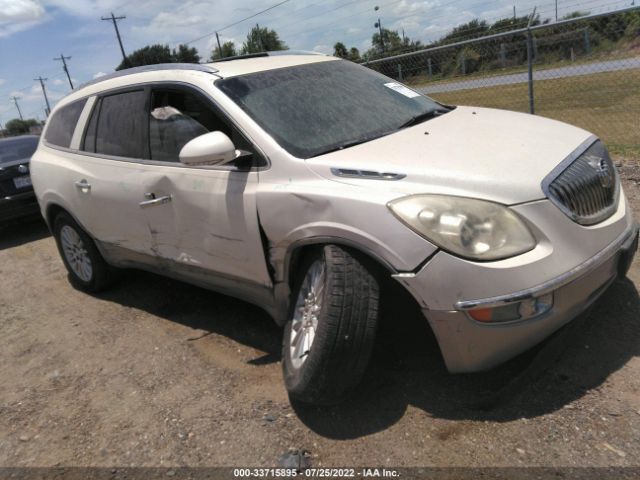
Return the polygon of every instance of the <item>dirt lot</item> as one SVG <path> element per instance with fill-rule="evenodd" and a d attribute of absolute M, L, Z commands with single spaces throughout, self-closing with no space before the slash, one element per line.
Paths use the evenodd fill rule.
<path fill-rule="evenodd" d="M 114 289 L 94 297 L 72 289 L 53 241 L 39 219 L 7 227 L 0 232 L 0 385 L 0 466 L 276 466 L 281 455 L 291 449 L 308 449 L 313 466 L 640 466 L 640 263 L 637 258 L 627 279 L 616 282 L 592 310 L 541 347 L 490 373 L 458 376 L 448 375 L 423 320 L 408 312 L 386 316 L 373 361 L 359 394 L 344 406 L 326 409 L 292 407 L 281 382 L 279 344 L 281 332 L 262 311 L 243 302 L 149 274 L 129 271 Z M 636 159 L 622 167 L 626 191 L 640 220 L 640 164 Z"/>

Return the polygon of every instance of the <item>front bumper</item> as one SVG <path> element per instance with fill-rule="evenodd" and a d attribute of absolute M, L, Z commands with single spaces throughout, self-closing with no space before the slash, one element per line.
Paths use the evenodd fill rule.
<path fill-rule="evenodd" d="M 447 368 L 453 373 L 471 372 L 489 369 L 515 356 L 536 344 L 573 319 L 591 305 L 618 276 L 625 276 L 638 246 L 638 226 L 633 224 L 623 199 L 617 218 L 612 218 L 609 223 L 588 231 L 584 230 L 576 239 L 582 238 L 582 244 L 565 246 L 562 250 L 553 248 L 553 243 L 542 245 L 539 253 L 531 252 L 531 262 L 519 264 L 512 260 L 484 264 L 452 260 L 444 254 L 445 260 L 434 258 L 415 274 L 400 274 L 393 276 L 408 289 L 421 305 L 438 341 Z M 533 318 L 502 323 L 488 323 L 476 321 L 468 315 L 467 309 L 498 306 L 541 296 L 553 292 L 553 307 L 547 312 Z M 538 279 L 571 254 L 582 254 L 583 260 L 542 280 Z M 580 251 L 580 247 L 594 249 L 596 245 L 587 245 L 595 236 L 608 232 L 616 235 L 614 241 L 595 251 Z M 490 295 L 468 295 L 479 290 Z M 571 232 L 558 232 L 559 235 L 571 236 Z M 543 211 L 547 207 L 541 204 L 537 207 Z"/>
<path fill-rule="evenodd" d="M 32 189 L 30 191 L 0 198 L 0 222 L 11 220 L 34 214 L 40 211 L 35 194 Z"/>

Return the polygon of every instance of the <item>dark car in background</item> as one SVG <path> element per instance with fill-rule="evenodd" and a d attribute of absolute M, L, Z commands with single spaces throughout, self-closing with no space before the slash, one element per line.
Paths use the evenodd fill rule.
<path fill-rule="evenodd" d="M 31 157 L 37 148 L 39 137 L 34 135 L 23 136 L 0 139 L 0 223 L 9 220 L 37 213 L 39 209 L 32 187 L 29 166 Z"/>

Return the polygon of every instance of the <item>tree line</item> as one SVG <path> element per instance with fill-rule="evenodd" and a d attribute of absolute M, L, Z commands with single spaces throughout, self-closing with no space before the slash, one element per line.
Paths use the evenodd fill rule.
<path fill-rule="evenodd" d="M 521 34 L 504 36 L 495 39 L 444 49 L 428 56 L 418 55 L 399 74 L 397 61 L 375 63 L 374 68 L 392 77 L 406 79 L 413 75 L 424 75 L 426 71 L 435 78 L 520 65 L 526 63 L 526 47 Z M 587 54 L 596 49 L 613 49 L 622 41 L 636 41 L 640 36 L 640 12 L 634 11 L 625 13 L 584 20 L 578 20 L 568 25 L 556 26 L 552 25 L 535 33 L 535 58 L 541 61 L 552 61 Z M 530 20 L 528 16 L 503 18 L 492 23 L 478 19 L 456 26 L 436 41 L 426 44 L 411 38 L 396 30 L 382 29 L 371 36 L 371 47 L 362 53 L 355 47 L 348 47 L 341 41 L 335 42 L 333 55 L 356 62 L 368 62 L 404 53 L 452 44 L 465 40 L 490 36 L 495 33 L 525 28 Z M 131 53 L 117 66 L 116 70 L 138 66 L 162 63 L 196 63 L 267 51 L 287 50 L 288 46 L 273 29 L 256 25 L 251 28 L 242 44 L 237 46 L 233 41 L 227 41 L 214 48 L 206 58 L 201 57 L 197 49 L 183 43 L 172 50 L 168 45 L 157 44 L 146 46 Z M 6 123 L 4 133 L 11 135 L 27 134 L 30 126 L 40 124 L 34 119 L 12 119 Z M 567 19 L 583 17 L 589 13 L 576 11 L 562 18 Z M 532 25 L 548 24 L 549 20 L 542 20 L 538 16 L 532 19 Z"/>
<path fill-rule="evenodd" d="M 502 35 L 495 38 L 490 37 L 496 33 L 505 33 L 526 28 L 530 20 L 528 16 L 501 19 L 492 23 L 476 19 L 458 26 L 436 41 L 425 45 L 405 38 L 403 42 L 388 43 L 379 43 L 369 50 L 361 57 L 363 61 L 381 60 L 370 66 L 389 76 L 406 80 L 412 76 L 427 76 L 432 79 L 525 65 L 527 61 L 526 35 L 522 33 Z M 549 63 L 565 60 L 571 60 L 594 53 L 634 47 L 640 35 L 640 12 L 635 11 L 589 19 L 579 19 L 590 13 L 575 11 L 561 19 L 577 19 L 569 24 L 553 25 L 549 19 L 543 20 L 538 16 L 532 19 L 532 26 L 549 25 L 543 29 L 533 30 L 533 58 L 535 63 Z M 487 38 L 478 42 L 468 43 L 421 54 L 417 54 L 401 62 L 384 59 L 398 54 L 444 46 L 477 38 Z"/>
<path fill-rule="evenodd" d="M 356 62 L 366 62 L 413 51 L 421 50 L 526 27 L 529 21 L 529 16 L 514 16 L 491 22 L 475 19 L 455 27 L 436 41 L 426 44 L 419 40 L 413 39 L 398 30 L 382 29 L 372 34 L 370 48 L 361 53 L 357 47 L 347 47 L 341 40 L 334 44 L 333 55 Z M 629 12 L 624 14 L 606 16 L 557 27 L 552 26 L 536 34 L 536 54 L 566 58 L 570 49 L 578 54 L 607 43 L 616 42 L 626 37 L 634 38 L 640 35 L 640 12 Z M 232 41 L 226 41 L 213 49 L 206 58 L 201 57 L 196 48 L 183 44 L 172 50 L 168 46 L 159 44 L 146 46 L 129 54 L 115 70 L 149 64 L 178 62 L 195 63 L 267 51 L 287 50 L 287 46 L 276 31 L 256 24 L 248 33 L 243 43 L 238 46 Z M 433 58 L 432 73 L 444 75 L 455 73 L 469 73 L 491 67 L 498 63 L 503 67 L 522 63 L 525 55 L 521 36 L 504 37 L 475 46 L 466 46 L 442 53 L 447 58 Z M 576 11 L 562 18 L 567 19 L 585 16 L 589 13 Z M 537 16 L 531 20 L 533 26 L 549 23 L 549 19 L 543 21 Z M 580 35 L 586 28 L 592 33 L 588 39 Z M 493 53 L 488 55 L 490 49 Z"/>
<path fill-rule="evenodd" d="M 233 41 L 227 41 L 212 50 L 208 58 L 202 58 L 196 48 L 181 44 L 172 50 L 168 45 L 157 44 L 146 46 L 131 53 L 117 66 L 116 70 L 146 65 L 164 63 L 199 63 L 204 60 L 212 62 L 224 58 L 268 51 L 276 51 L 288 49 L 287 45 L 280 39 L 278 34 L 275 30 L 255 25 L 248 33 L 246 39 L 241 46 L 237 47 Z"/>

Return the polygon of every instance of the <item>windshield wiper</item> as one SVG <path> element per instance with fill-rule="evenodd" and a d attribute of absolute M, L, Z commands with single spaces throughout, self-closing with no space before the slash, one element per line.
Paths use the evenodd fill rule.
<path fill-rule="evenodd" d="M 403 129 L 423 122 L 430 119 L 441 115 L 450 111 L 449 109 L 436 108 L 436 109 L 429 110 L 420 114 L 414 116 L 400 126 L 399 129 Z"/>
<path fill-rule="evenodd" d="M 314 155 L 312 156 L 318 156 L 345 149 L 353 146 L 368 142 L 373 138 L 365 138 L 367 139 L 362 139 L 346 142 Z"/>

